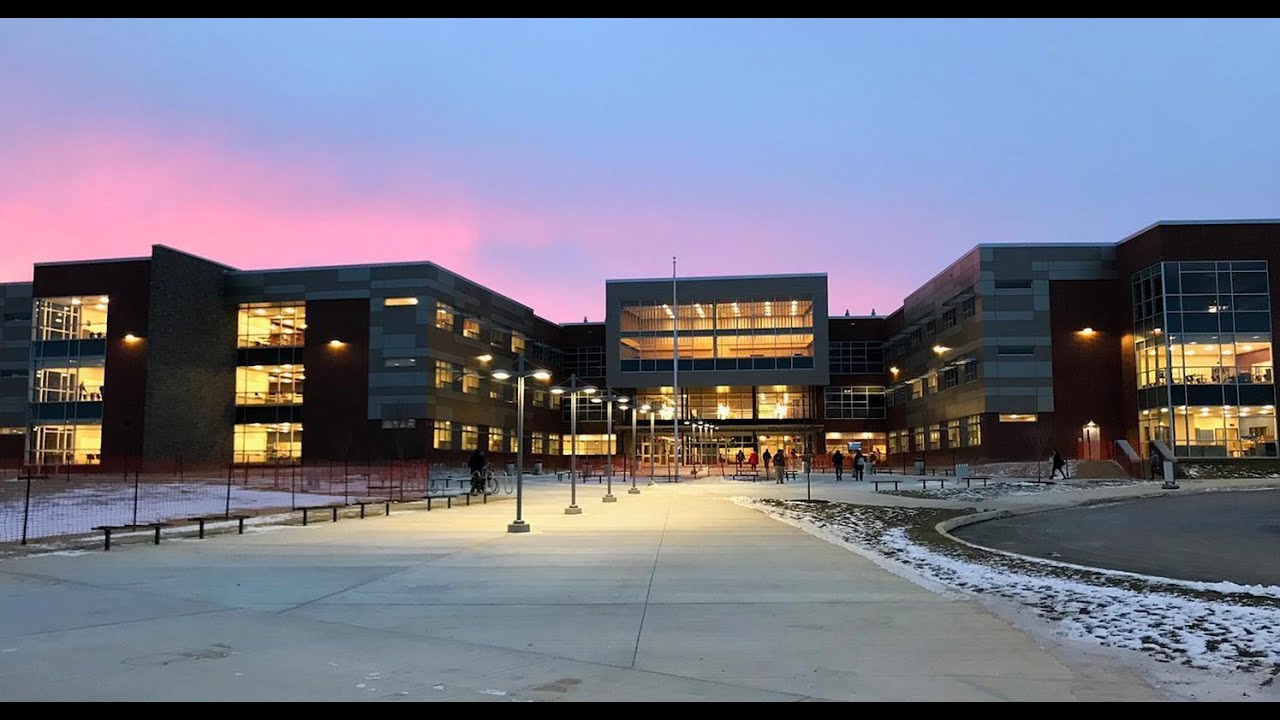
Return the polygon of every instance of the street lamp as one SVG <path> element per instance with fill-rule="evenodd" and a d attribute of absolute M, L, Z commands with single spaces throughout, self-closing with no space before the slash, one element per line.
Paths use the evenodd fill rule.
<path fill-rule="evenodd" d="M 514 533 L 528 532 L 531 526 L 522 519 L 522 487 L 524 444 L 525 381 L 529 378 L 545 381 L 552 377 L 548 370 L 528 366 L 524 354 L 519 354 L 515 360 L 514 370 L 496 369 L 490 375 L 496 380 L 508 380 L 514 375 L 517 379 L 517 416 L 516 507 L 516 518 L 508 527 L 508 531 Z"/>
<path fill-rule="evenodd" d="M 602 502 L 611 503 L 618 499 L 612 495 L 613 457 L 614 444 L 613 437 L 613 407 L 615 403 L 624 405 L 630 401 L 627 396 L 616 394 L 610 389 L 590 401 L 597 404 L 604 403 L 607 409 L 606 416 L 607 420 L 606 441 L 608 448 L 607 481 L 607 488 L 606 495 L 602 497 Z"/>
<path fill-rule="evenodd" d="M 639 408 L 641 412 L 648 414 L 650 425 L 650 473 L 649 486 L 655 485 L 656 444 L 655 429 L 655 419 L 657 412 L 650 404 L 646 403 Z"/>
<path fill-rule="evenodd" d="M 630 463 L 629 461 L 632 486 L 628 491 L 628 494 L 639 494 L 640 491 L 636 484 L 636 465 L 638 461 L 637 436 L 637 414 L 649 406 L 647 404 L 642 406 L 631 406 L 631 430 Z"/>
<path fill-rule="evenodd" d="M 582 382 L 575 374 L 570 376 L 569 382 L 562 386 L 557 386 L 550 389 L 551 394 L 562 395 L 568 392 L 570 396 L 571 408 L 571 503 L 565 510 L 565 514 L 581 514 L 582 510 L 576 503 L 576 458 L 577 418 L 578 394 L 592 395 L 597 392 L 597 387 Z"/>

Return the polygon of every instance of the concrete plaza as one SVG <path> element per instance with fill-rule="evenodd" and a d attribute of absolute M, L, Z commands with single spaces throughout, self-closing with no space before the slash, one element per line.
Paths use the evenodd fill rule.
<path fill-rule="evenodd" d="M 638 497 L 615 485 L 616 504 L 601 503 L 602 486 L 580 488 L 581 516 L 564 516 L 567 486 L 531 483 L 525 498 L 531 534 L 506 533 L 515 505 L 509 501 L 372 518 L 149 545 L 127 543 L 112 551 L 16 558 L 0 562 L 0 698 L 11 700 L 995 700 L 1151 699 L 1156 695 L 1137 674 L 1115 667 L 1062 661 L 972 602 L 945 598 L 886 572 L 860 556 L 730 502 L 727 495 L 803 494 L 803 485 L 699 483 L 646 487 Z M 865 487 L 844 484 L 827 492 L 872 497 Z"/>

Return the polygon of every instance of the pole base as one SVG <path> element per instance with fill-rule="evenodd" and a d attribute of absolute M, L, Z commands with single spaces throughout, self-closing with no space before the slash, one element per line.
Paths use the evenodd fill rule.
<path fill-rule="evenodd" d="M 617 498 L 611 494 L 608 494 L 602 497 L 602 502 L 609 503 L 616 502 Z"/>
<path fill-rule="evenodd" d="M 1176 481 L 1168 480 L 1161 485 L 1162 489 L 1180 489 Z"/>
<path fill-rule="evenodd" d="M 513 522 L 508 525 L 508 533 L 526 533 L 530 531 L 530 525 L 522 520 Z"/>
<path fill-rule="evenodd" d="M 633 487 L 628 490 L 628 494 L 640 494 L 641 490 L 637 487 Z"/>
<path fill-rule="evenodd" d="M 582 514 L 582 508 L 576 505 L 572 505 L 565 508 L 564 514 L 569 515 L 575 515 Z"/>

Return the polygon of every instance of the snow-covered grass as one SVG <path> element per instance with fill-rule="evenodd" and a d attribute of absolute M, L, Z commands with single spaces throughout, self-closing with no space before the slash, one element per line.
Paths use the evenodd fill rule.
<path fill-rule="evenodd" d="M 29 515 L 26 519 L 28 539 L 91 533 L 95 526 L 128 524 L 135 520 L 134 488 L 132 484 L 96 483 L 59 489 L 51 483 L 32 493 Z M 142 484 L 137 488 L 137 522 L 155 522 L 224 513 L 228 505 L 227 487 L 223 485 L 168 482 Z M 259 511 L 343 503 L 343 496 L 252 489 L 233 485 L 230 489 L 230 511 Z M 4 500 L 0 502 L 0 542 L 21 540 L 24 517 L 25 494 L 6 492 Z"/>
<path fill-rule="evenodd" d="M 877 507 L 835 503 L 823 504 L 741 498 L 737 501 L 872 559 L 883 567 L 934 589 L 1012 603 L 1031 610 L 1059 638 L 1136 651 L 1159 663 L 1173 663 L 1210 674 L 1218 683 L 1229 676 L 1247 688 L 1270 687 L 1280 670 L 1280 587 L 1241 586 L 1230 583 L 1198 583 L 1086 568 L 1037 559 L 985 551 L 947 539 L 933 529 L 937 523 L 972 511 L 929 508 Z"/>

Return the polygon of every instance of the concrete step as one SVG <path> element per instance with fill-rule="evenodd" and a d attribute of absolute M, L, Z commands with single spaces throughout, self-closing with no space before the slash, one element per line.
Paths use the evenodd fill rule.
<path fill-rule="evenodd" d="M 1076 463 L 1074 470 L 1074 476 L 1081 479 L 1125 479 L 1129 476 L 1118 463 L 1110 460 L 1081 460 Z"/>

